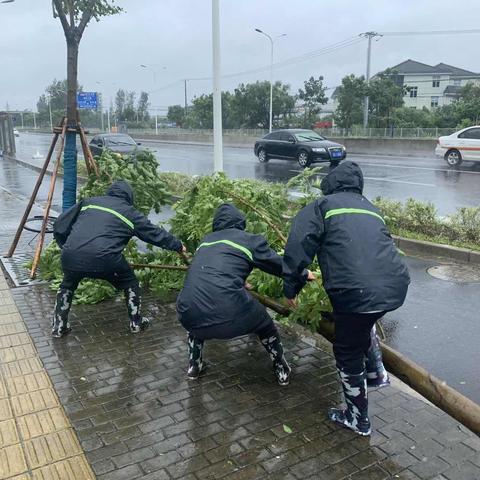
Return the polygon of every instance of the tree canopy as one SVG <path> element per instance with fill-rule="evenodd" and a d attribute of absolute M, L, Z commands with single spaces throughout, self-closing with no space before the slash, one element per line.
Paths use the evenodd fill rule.
<path fill-rule="evenodd" d="M 341 86 L 337 87 L 336 99 L 338 103 L 335 114 L 335 119 L 338 125 L 343 128 L 351 128 L 353 125 L 361 123 L 362 119 L 362 113 L 363 99 L 366 93 L 366 83 L 363 76 L 357 77 L 352 74 L 343 78 Z"/>
<path fill-rule="evenodd" d="M 313 76 L 304 82 L 304 89 L 299 89 L 298 96 L 299 99 L 304 101 L 304 121 L 303 127 L 310 128 L 315 121 L 317 116 L 321 110 L 321 106 L 327 103 L 328 99 L 325 94 L 326 89 L 323 85 L 323 77 L 321 76 L 316 79 Z"/>

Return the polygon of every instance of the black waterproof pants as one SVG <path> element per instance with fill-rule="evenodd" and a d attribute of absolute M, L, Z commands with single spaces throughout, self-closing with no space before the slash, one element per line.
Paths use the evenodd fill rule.
<path fill-rule="evenodd" d="M 139 285 L 138 281 L 132 269 L 126 260 L 122 259 L 121 261 L 116 262 L 103 270 L 104 271 L 73 271 L 64 268 L 64 277 L 60 288 L 75 291 L 82 279 L 87 278 L 106 280 L 119 290 L 124 290 L 129 288 L 133 288 L 137 289 Z"/>
<path fill-rule="evenodd" d="M 255 306 L 247 315 L 237 318 L 233 318 L 228 322 L 207 327 L 195 328 L 189 328 L 189 333 L 198 340 L 223 339 L 229 339 L 253 333 L 257 334 L 260 339 L 277 336 L 278 332 L 276 326 L 263 305 L 255 301 Z"/>
<path fill-rule="evenodd" d="M 335 324 L 335 340 L 333 348 L 338 369 L 350 375 L 356 375 L 365 371 L 365 358 L 370 345 L 371 340 L 370 333 L 376 321 L 384 316 L 385 312 L 371 313 L 345 313 L 333 312 Z"/>
<path fill-rule="evenodd" d="M 64 269 L 64 275 L 63 280 L 57 293 L 57 297 L 53 322 L 53 327 L 63 328 L 68 327 L 69 329 L 68 317 L 74 293 L 82 279 L 89 278 L 106 280 L 116 288 L 124 291 L 126 304 L 129 317 L 131 322 L 138 324 L 141 320 L 140 308 L 141 306 L 141 292 L 139 283 L 133 271 L 124 258 L 123 260 L 113 264 L 108 268 L 101 272 L 75 271 Z"/>

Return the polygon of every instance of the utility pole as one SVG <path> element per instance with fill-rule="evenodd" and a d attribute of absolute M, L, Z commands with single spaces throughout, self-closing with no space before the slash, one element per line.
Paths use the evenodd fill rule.
<path fill-rule="evenodd" d="M 221 91 L 220 64 L 221 60 L 220 51 L 220 25 L 219 0 L 212 0 L 212 39 L 213 73 L 213 123 L 214 133 L 213 137 L 214 143 L 214 171 L 219 172 L 223 171 L 223 150 L 222 127 L 222 114 Z"/>
<path fill-rule="evenodd" d="M 366 32 L 359 35 L 368 39 L 367 53 L 366 76 L 366 85 L 368 88 L 370 77 L 371 55 L 371 46 L 372 38 L 381 37 L 381 35 L 373 31 L 369 31 L 371 32 Z M 369 97 L 367 94 L 364 98 L 364 106 L 363 123 L 363 127 L 367 128 L 368 124 L 369 108 Z"/>

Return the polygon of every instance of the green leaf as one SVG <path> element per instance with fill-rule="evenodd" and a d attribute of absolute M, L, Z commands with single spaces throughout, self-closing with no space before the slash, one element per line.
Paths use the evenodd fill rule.
<path fill-rule="evenodd" d="M 293 433 L 291 428 L 288 426 L 284 424 L 283 423 L 283 428 L 284 432 L 288 434 L 292 434 Z"/>

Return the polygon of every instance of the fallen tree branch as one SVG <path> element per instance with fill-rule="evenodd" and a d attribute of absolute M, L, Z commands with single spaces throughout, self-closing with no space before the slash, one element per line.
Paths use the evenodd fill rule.
<path fill-rule="evenodd" d="M 230 196 L 238 201 L 253 211 L 273 229 L 281 241 L 286 245 L 287 239 L 283 233 L 280 229 L 270 218 L 266 213 L 261 211 L 249 201 L 238 195 L 233 192 L 227 192 L 222 190 L 224 194 Z"/>
<path fill-rule="evenodd" d="M 157 264 L 143 264 L 131 263 L 129 264 L 132 268 L 137 269 L 144 269 L 149 268 L 154 269 L 171 270 L 175 270 L 184 271 L 188 270 L 188 266 L 167 265 Z"/>

